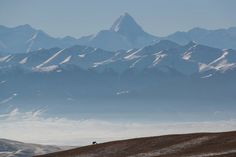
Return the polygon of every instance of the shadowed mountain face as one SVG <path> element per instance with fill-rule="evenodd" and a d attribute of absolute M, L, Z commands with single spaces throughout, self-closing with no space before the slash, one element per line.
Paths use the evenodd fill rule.
<path fill-rule="evenodd" d="M 64 148 L 65 149 L 56 146 L 42 145 L 25 143 L 14 141 L 4 139 L 0 139 L 0 157 L 30 157 L 34 155 L 37 155 L 49 153 L 61 151 L 66 149 Z"/>
<path fill-rule="evenodd" d="M 36 156 L 39 157 L 155 157 L 190 157 L 232 157 L 236 156 L 236 132 L 228 132 L 224 133 L 204 133 L 192 134 L 172 135 L 153 137 L 142 138 L 111 142 L 82 147 L 75 149 L 54 153 L 46 155 Z"/>
<path fill-rule="evenodd" d="M 115 51 L 107 51 L 102 49 L 85 46 L 75 46 L 64 49 L 56 48 L 39 50 L 28 53 L 9 55 L 4 55 L 0 57 L 0 88 L 3 92 L 0 93 L 0 100 L 2 111 L 7 110 L 12 107 L 18 107 L 24 110 L 45 107 L 47 107 L 49 113 L 81 116 L 79 115 L 86 114 L 95 116 L 116 115 L 144 114 L 152 115 L 156 118 L 164 113 L 170 113 L 169 119 L 173 119 L 174 114 L 178 114 L 178 118 L 183 113 L 187 114 L 194 119 L 198 119 L 193 115 L 198 115 L 198 118 L 220 119 L 223 118 L 234 118 L 236 85 L 235 84 L 236 74 L 235 70 L 236 60 L 236 51 L 229 49 L 223 50 L 202 45 L 192 42 L 186 45 L 182 46 L 170 41 L 164 40 L 153 45 L 138 49 Z M 215 114 L 216 111 L 222 111 L 222 114 Z"/>

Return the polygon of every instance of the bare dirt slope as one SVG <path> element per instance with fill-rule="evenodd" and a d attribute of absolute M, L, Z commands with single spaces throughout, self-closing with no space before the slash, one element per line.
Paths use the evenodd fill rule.
<path fill-rule="evenodd" d="M 99 144 L 82 147 L 65 151 L 38 156 L 39 157 L 213 157 L 236 157 L 236 131 L 232 132 L 216 133 L 201 133 L 189 134 L 175 135 L 171 135 L 152 137 L 141 138 L 125 140 L 110 142 Z"/>

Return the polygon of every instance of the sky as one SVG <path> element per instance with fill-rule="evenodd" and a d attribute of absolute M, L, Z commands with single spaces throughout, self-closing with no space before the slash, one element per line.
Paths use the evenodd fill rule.
<path fill-rule="evenodd" d="M 201 27 L 209 29 L 225 28 L 233 26 L 236 26 L 236 0 L 137 0 L 75 0 L 20 0 L 0 0 L 0 25 L 3 25 L 11 27 L 24 24 L 29 24 L 37 29 L 41 29 L 55 37 L 63 37 L 69 35 L 77 38 L 86 35 L 93 34 L 103 29 L 108 29 L 119 16 L 125 12 L 127 12 L 133 16 L 138 23 L 143 27 L 143 29 L 152 34 L 158 36 L 164 36 L 177 31 L 186 31 L 194 27 Z"/>

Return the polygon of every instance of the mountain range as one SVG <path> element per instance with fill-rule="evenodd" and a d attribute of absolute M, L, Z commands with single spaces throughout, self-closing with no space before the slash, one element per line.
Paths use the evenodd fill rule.
<path fill-rule="evenodd" d="M 145 32 L 127 12 L 117 20 L 109 30 L 102 31 L 95 35 L 76 39 L 70 37 L 62 38 L 54 38 L 39 30 L 34 29 L 27 25 L 11 28 L 1 26 L 0 31 L 1 52 L 0 57 L 0 112 L 9 112 L 16 107 L 26 111 L 43 108 L 47 110 L 49 114 L 94 118 L 110 116 L 117 116 L 118 118 L 150 116 L 160 119 L 177 119 L 186 120 L 186 114 L 191 119 L 210 119 L 235 118 L 236 84 L 236 51 L 225 46 L 222 38 L 217 37 L 222 35 L 229 40 L 234 34 L 234 27 L 227 30 L 205 31 L 201 29 L 194 29 L 184 33 L 179 32 L 164 38 L 155 37 Z M 215 47 L 209 46 L 204 39 L 215 39 Z M 176 38 L 181 34 L 181 38 Z M 175 42 L 168 39 L 179 41 Z"/>
<path fill-rule="evenodd" d="M 195 42 L 190 42 L 183 46 L 168 40 L 161 40 L 160 42 L 143 48 L 117 51 L 107 51 L 102 49 L 85 46 L 80 46 L 78 45 L 63 49 L 59 48 L 43 49 L 26 53 L 3 55 L 0 59 L 0 63 L 1 69 L 16 67 L 20 67 L 32 71 L 46 72 L 55 71 L 60 71 L 67 67 L 72 65 L 80 68 L 84 70 L 92 69 L 96 71 L 103 72 L 108 70 L 112 70 L 118 73 L 122 73 L 128 70 L 132 70 L 141 71 L 149 69 L 158 69 L 159 71 L 166 72 L 173 70 L 180 74 L 187 75 L 191 75 L 198 74 L 202 76 L 203 74 L 208 73 L 208 78 L 218 73 L 222 73 L 236 69 L 236 51 L 231 49 L 220 49 L 198 44 Z"/>
<path fill-rule="evenodd" d="M 141 48 L 150 45 L 154 44 L 161 40 L 170 40 L 175 42 L 179 44 L 186 44 L 191 41 L 195 41 L 195 42 L 213 47 L 221 48 L 236 48 L 236 28 L 232 27 L 227 29 L 209 30 L 204 29 L 200 28 L 194 28 L 186 32 L 177 32 L 166 37 L 158 37 L 145 32 L 129 14 L 125 13 L 118 18 L 112 25 L 110 29 L 100 31 L 96 34 L 82 37 L 77 39 L 69 36 L 62 38 L 58 38 L 52 37 L 41 30 L 34 29 L 29 25 L 23 25 L 11 28 L 4 26 L 0 26 L 0 52 L 5 53 L 24 53 L 44 48 L 54 48 L 52 47 L 66 48 L 70 47 L 74 45 L 82 45 L 94 47 L 99 48 L 110 51 L 125 50 L 136 48 Z"/>
<path fill-rule="evenodd" d="M 29 110 L 46 107 L 49 113 L 73 116 L 84 116 L 95 117 L 113 115 L 131 116 L 130 113 L 137 114 L 149 114 L 153 112 L 153 116 L 161 116 L 163 111 L 168 112 L 172 115 L 181 113 L 187 113 L 194 118 L 195 112 L 198 116 L 217 119 L 216 116 L 223 117 L 234 117 L 236 85 L 235 83 L 236 75 L 236 51 L 231 49 L 219 49 L 199 44 L 195 42 L 190 42 L 185 45 L 180 45 L 171 41 L 161 39 L 158 43 L 141 48 L 136 48 L 128 50 L 109 51 L 98 48 L 77 45 L 67 48 L 58 48 L 42 49 L 26 53 L 14 54 L 5 54 L 0 57 L 0 91 L 0 101 L 2 112 L 14 108 L 18 108 Z M 219 110 L 224 113 L 217 115 L 213 114 Z M 103 109 L 107 109 L 105 114 Z M 142 106 L 145 102 L 146 106 Z"/>

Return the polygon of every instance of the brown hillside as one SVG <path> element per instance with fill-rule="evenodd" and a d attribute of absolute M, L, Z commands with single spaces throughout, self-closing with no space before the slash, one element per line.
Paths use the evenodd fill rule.
<path fill-rule="evenodd" d="M 213 157 L 236 157 L 236 131 L 232 132 L 216 133 L 196 133 L 192 134 L 172 135 L 161 136 L 153 137 L 149 137 L 116 141 L 86 146 L 78 148 L 60 152 L 37 156 L 38 157 Z"/>

